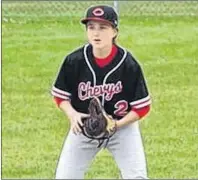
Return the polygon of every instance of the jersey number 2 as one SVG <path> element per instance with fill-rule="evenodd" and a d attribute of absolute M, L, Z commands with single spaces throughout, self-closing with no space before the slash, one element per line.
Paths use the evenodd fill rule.
<path fill-rule="evenodd" d="M 115 109 L 116 109 L 114 112 L 115 115 L 118 116 L 125 116 L 127 113 L 128 105 L 127 101 L 123 100 L 118 101 L 115 105 Z"/>

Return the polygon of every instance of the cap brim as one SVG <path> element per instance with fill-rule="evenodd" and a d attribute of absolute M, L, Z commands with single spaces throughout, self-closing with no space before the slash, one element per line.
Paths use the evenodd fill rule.
<path fill-rule="evenodd" d="M 100 18 L 94 17 L 89 17 L 91 18 L 86 18 L 81 20 L 81 23 L 86 24 L 87 24 L 87 22 L 92 20 L 93 21 L 98 21 L 107 23 L 113 26 L 115 26 L 115 24 L 114 24 L 110 21 Z"/>

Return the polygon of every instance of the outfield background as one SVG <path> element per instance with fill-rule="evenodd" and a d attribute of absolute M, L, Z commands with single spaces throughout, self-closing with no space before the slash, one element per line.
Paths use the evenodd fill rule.
<path fill-rule="evenodd" d="M 48 179 L 53 178 L 57 160 L 66 134 L 69 127 L 68 121 L 63 114 L 55 105 L 50 94 L 50 90 L 64 56 L 77 47 L 83 45 L 86 41 L 85 29 L 79 22 L 88 6 L 97 3 L 92 1 L 75 2 L 63 1 L 29 1 L 25 2 L 3 1 L 2 6 L 2 178 L 43 178 Z M 153 101 L 151 113 L 141 123 L 141 129 L 148 162 L 149 178 L 198 178 L 198 74 L 198 2 L 194 1 L 179 2 L 173 1 L 137 1 L 127 2 L 119 2 L 120 25 L 118 41 L 120 45 L 132 51 L 142 65 Z M 106 150 L 99 152 L 85 176 L 89 179 L 98 178 L 119 178 L 119 171 L 110 154 Z M 113 4 L 113 1 L 98 1 L 98 3 Z"/>

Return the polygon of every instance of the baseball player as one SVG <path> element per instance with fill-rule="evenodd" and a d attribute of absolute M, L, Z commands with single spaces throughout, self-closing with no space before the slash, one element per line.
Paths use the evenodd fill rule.
<path fill-rule="evenodd" d="M 103 147 L 97 148 L 96 142 L 91 141 L 81 133 L 82 118 L 89 116 L 88 111 L 88 106 L 91 98 L 98 97 L 106 112 L 116 121 L 117 131 L 110 140 L 106 148 L 111 152 L 120 170 L 122 179 L 134 179 L 139 178 L 148 179 L 146 160 L 141 135 L 139 128 L 139 120 L 149 112 L 150 108 L 151 100 L 141 67 L 138 62 L 131 53 L 124 48 L 119 46 L 115 41 L 118 34 L 118 16 L 114 9 L 110 6 L 92 6 L 87 10 L 85 19 L 80 20 L 85 25 L 88 41 L 89 43 L 75 50 L 66 56 L 61 66 L 52 88 L 52 94 L 58 106 L 65 114 L 68 118 L 71 126 L 64 143 L 62 149 L 56 170 L 55 179 L 83 179 L 85 173 L 91 162 L 95 156 Z"/>

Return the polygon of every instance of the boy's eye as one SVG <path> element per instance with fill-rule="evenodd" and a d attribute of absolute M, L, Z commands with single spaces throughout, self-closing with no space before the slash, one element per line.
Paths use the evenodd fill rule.
<path fill-rule="evenodd" d="M 94 29 L 94 26 L 88 26 L 89 29 Z"/>
<path fill-rule="evenodd" d="M 100 29 L 106 29 L 106 27 L 105 26 L 101 26 Z"/>

